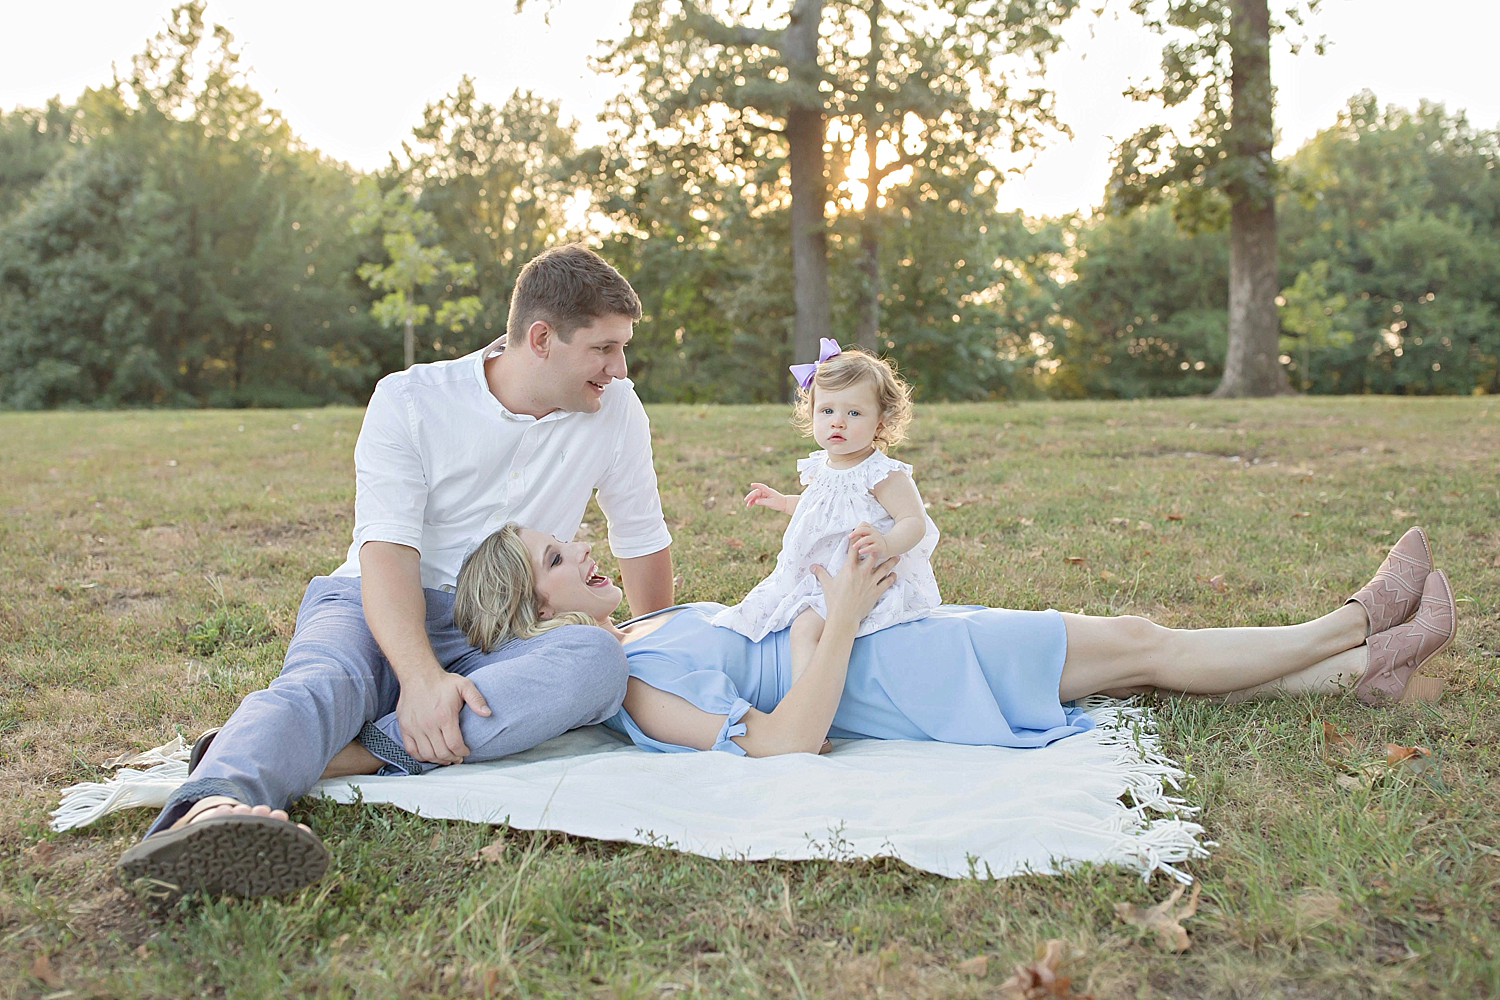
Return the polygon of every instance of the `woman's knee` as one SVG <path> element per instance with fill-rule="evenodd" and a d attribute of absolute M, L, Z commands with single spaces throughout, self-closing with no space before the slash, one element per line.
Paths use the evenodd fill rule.
<path fill-rule="evenodd" d="M 1125 615 L 1109 619 L 1113 626 L 1122 654 L 1150 656 L 1160 651 L 1170 639 L 1173 631 L 1144 617 L 1132 615 Z"/>

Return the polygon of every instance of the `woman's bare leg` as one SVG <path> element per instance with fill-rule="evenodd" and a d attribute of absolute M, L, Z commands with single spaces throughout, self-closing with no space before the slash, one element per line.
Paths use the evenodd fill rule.
<path fill-rule="evenodd" d="M 1304 694 L 1333 695 L 1352 689 L 1364 674 L 1368 664 L 1368 647 L 1361 646 L 1335 655 L 1297 672 L 1242 690 L 1229 693 L 1227 699 L 1231 702 L 1254 699 Z"/>
<path fill-rule="evenodd" d="M 1064 614 L 1068 645 L 1059 694 L 1064 701 L 1099 692 L 1147 686 L 1174 692 L 1221 694 L 1249 689 L 1283 678 L 1304 689 L 1321 689 L 1320 673 L 1294 682 L 1289 678 L 1349 651 L 1358 650 L 1360 655 L 1334 664 L 1341 676 L 1362 656 L 1368 619 L 1359 604 L 1347 604 L 1335 612 L 1303 624 L 1276 627 L 1181 630 L 1165 628 L 1133 615 L 1111 618 Z M 1361 664 L 1354 680 L 1364 673 Z"/>
<path fill-rule="evenodd" d="M 321 778 L 326 779 L 362 775 L 374 774 L 383 766 L 383 762 L 372 754 L 357 740 L 352 742 L 336 753 L 323 772 Z"/>

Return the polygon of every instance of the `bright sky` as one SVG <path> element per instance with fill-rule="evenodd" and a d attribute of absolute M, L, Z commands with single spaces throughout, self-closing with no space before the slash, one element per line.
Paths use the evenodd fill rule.
<path fill-rule="evenodd" d="M 595 78 L 588 67 L 601 39 L 619 37 L 631 0 L 533 0 L 524 14 L 515 14 L 513 0 L 430 0 L 422 5 L 384 0 L 210 0 L 207 17 L 227 25 L 240 43 L 257 87 L 309 144 L 360 168 L 380 167 L 419 121 L 422 107 L 451 91 L 463 73 L 473 75 L 480 95 L 498 104 L 519 86 L 562 101 L 565 111 L 583 123 L 586 141 L 601 134 L 593 120 L 612 92 L 613 80 Z M 1272 65 L 1279 96 L 1277 119 L 1285 152 L 1330 124 L 1352 94 L 1370 88 L 1382 102 L 1413 106 L 1423 97 L 1466 112 L 1478 128 L 1500 125 L 1500 88 L 1493 86 L 1493 40 L 1500 35 L 1500 5 L 1482 0 L 1427 0 L 1417 8 L 1407 0 L 1325 0 L 1307 29 L 1334 42 L 1327 55 L 1292 55 L 1279 44 Z M 1125 0 L 1111 0 L 1102 21 L 1082 17 L 1068 28 L 1068 48 L 1051 62 L 1047 81 L 1057 92 L 1060 117 L 1073 128 L 1073 140 L 1054 136 L 1025 177 L 1007 183 L 1001 205 L 1041 216 L 1088 208 L 1100 200 L 1115 140 L 1124 138 L 1160 113 L 1120 97 L 1122 88 L 1151 74 L 1159 64 L 1159 44 L 1129 13 Z M 51 0 L 45 4 L 7 0 L 0 15 L 0 109 L 39 105 L 54 94 L 70 100 L 86 87 L 109 81 L 112 62 L 124 69 L 174 4 L 169 0 Z"/>

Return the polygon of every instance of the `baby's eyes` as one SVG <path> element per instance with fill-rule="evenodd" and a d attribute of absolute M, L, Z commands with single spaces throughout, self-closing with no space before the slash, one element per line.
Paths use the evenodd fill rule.
<path fill-rule="evenodd" d="M 549 565 L 551 567 L 555 567 L 561 564 L 561 558 L 560 554 L 554 554 L 551 561 Z"/>

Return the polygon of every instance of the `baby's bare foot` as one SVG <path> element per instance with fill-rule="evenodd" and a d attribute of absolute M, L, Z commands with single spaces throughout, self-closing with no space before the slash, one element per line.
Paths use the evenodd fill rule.
<path fill-rule="evenodd" d="M 197 802 L 177 821 L 172 825 L 171 829 L 177 829 L 204 819 L 238 815 L 266 817 L 281 821 L 289 821 L 289 817 L 285 810 L 274 809 L 264 805 L 250 806 L 226 796 L 210 796 Z M 298 822 L 298 827 L 310 833 L 310 828 Z"/>

